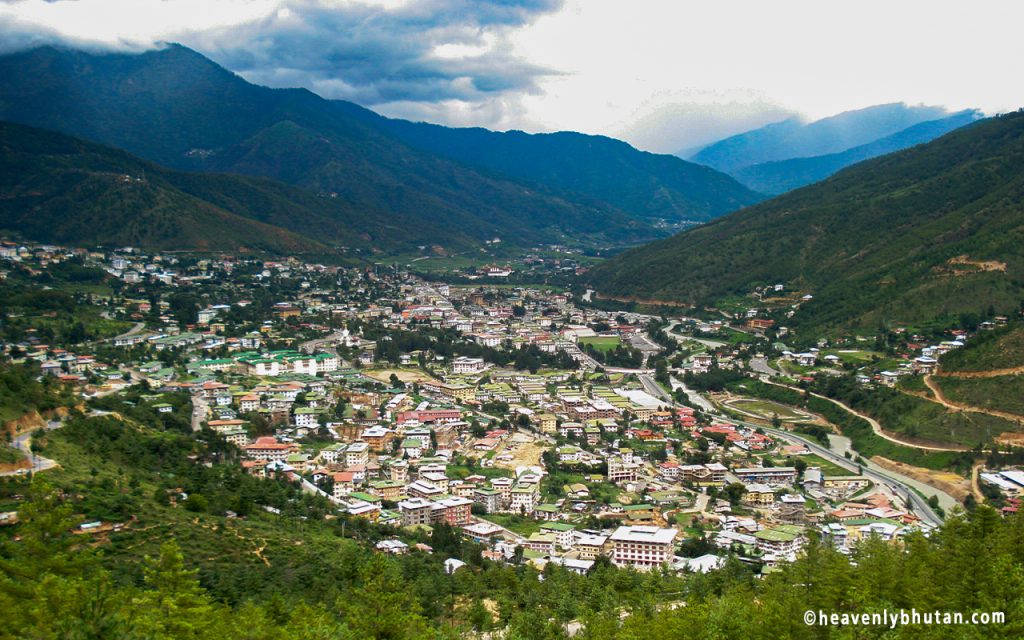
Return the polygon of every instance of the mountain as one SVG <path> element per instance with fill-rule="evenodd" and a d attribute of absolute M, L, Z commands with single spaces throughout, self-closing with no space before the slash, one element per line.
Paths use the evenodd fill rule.
<path fill-rule="evenodd" d="M 976 110 L 965 110 L 946 118 L 916 124 L 892 135 L 838 153 L 755 164 L 734 171 L 735 177 L 743 183 L 760 192 L 770 194 L 780 194 L 824 179 L 842 169 L 858 162 L 922 144 L 975 121 L 981 117 Z"/>
<path fill-rule="evenodd" d="M 1024 111 L 971 124 L 926 144 L 855 165 L 822 182 L 789 193 L 647 246 L 626 251 L 594 269 L 587 277 L 600 294 L 711 305 L 726 296 L 747 294 L 758 284 L 786 283 L 788 290 L 814 294 L 786 324 L 815 330 L 874 329 L 881 323 L 912 323 L 986 312 L 988 305 L 1005 314 L 1017 309 L 1024 294 L 1024 259 L 1020 251 L 1024 234 Z"/>
<path fill-rule="evenodd" d="M 504 176 L 596 198 L 642 217 L 672 222 L 703 221 L 764 199 L 725 174 L 697 164 L 679 161 L 675 156 L 642 152 L 622 141 L 606 137 L 567 132 L 544 134 L 529 134 L 519 131 L 501 133 L 479 128 L 454 128 L 377 117 L 379 126 L 410 146 Z"/>
<path fill-rule="evenodd" d="M 171 249 L 259 249 L 277 252 L 323 251 L 324 244 L 257 219 L 300 215 L 304 208 L 284 198 L 285 208 L 277 210 L 267 203 L 275 197 L 275 186 L 230 176 L 186 176 L 167 171 L 120 151 L 85 142 L 64 135 L 0 121 L 0 230 L 14 231 L 32 239 L 76 245 L 129 245 Z M 229 193 L 234 191 L 265 196 L 262 201 L 248 195 L 249 204 L 201 197 L 201 191 Z"/>
<path fill-rule="evenodd" d="M 0 57 L 0 118 L 59 131 L 123 149 L 176 170 L 236 173 L 275 179 L 343 201 L 351 212 L 394 216 L 397 225 L 412 231 L 419 243 L 463 248 L 497 236 L 520 247 L 546 242 L 598 245 L 634 243 L 665 235 L 650 219 L 669 211 L 675 219 L 703 219 L 755 200 L 757 196 L 731 179 L 674 158 L 651 163 L 647 155 L 623 145 L 614 145 L 615 156 L 576 167 L 580 157 L 553 150 L 531 151 L 529 158 L 551 153 L 561 164 L 557 180 L 523 173 L 529 180 L 500 172 L 484 161 L 477 167 L 409 145 L 394 134 L 398 126 L 352 103 L 325 100 L 305 90 L 276 90 L 253 85 L 193 51 L 176 45 L 140 54 L 98 54 L 46 47 Z M 625 197 L 615 193 L 615 174 L 624 164 L 635 167 Z M 679 185 L 693 184 L 693 195 L 683 203 Z M 613 145 L 594 145 L 594 154 L 606 153 Z M 636 194 L 645 177 L 649 194 Z M 574 180 L 573 172 L 596 172 Z M 374 243 L 387 243 L 386 238 L 372 237 Z"/>
<path fill-rule="evenodd" d="M 916 106 L 894 103 L 845 112 L 809 123 L 793 118 L 730 137 L 706 147 L 689 157 L 690 160 L 731 174 L 745 167 L 768 162 L 838 153 L 892 135 L 918 123 L 945 118 L 949 115 L 943 108 Z"/>

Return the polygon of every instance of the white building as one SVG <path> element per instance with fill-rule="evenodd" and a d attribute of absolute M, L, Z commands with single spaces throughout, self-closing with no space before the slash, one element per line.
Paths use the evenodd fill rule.
<path fill-rule="evenodd" d="M 674 541 L 678 533 L 676 529 L 647 526 L 621 526 L 609 537 L 613 545 L 612 562 L 618 566 L 628 566 L 643 571 L 670 562 L 674 556 Z"/>

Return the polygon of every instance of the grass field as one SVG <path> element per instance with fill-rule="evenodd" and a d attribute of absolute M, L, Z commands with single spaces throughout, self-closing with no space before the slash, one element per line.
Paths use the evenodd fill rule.
<path fill-rule="evenodd" d="M 754 414 L 764 419 L 769 419 L 777 415 L 780 420 L 785 421 L 789 421 L 804 420 L 809 418 L 808 414 L 800 413 L 794 409 L 785 405 L 766 400 L 746 399 L 740 399 L 729 402 L 729 405 L 737 409 Z"/>
<path fill-rule="evenodd" d="M 821 354 L 823 357 L 827 355 L 836 355 L 842 362 L 857 365 L 863 365 L 871 363 L 882 357 L 874 351 L 841 349 L 839 350 L 828 350 Z"/>
<path fill-rule="evenodd" d="M 512 514 L 488 514 L 484 519 L 506 528 L 520 535 L 527 537 L 536 532 L 540 531 L 540 522 L 536 520 L 518 515 Z"/>
<path fill-rule="evenodd" d="M 1019 429 L 1014 423 L 994 416 L 970 412 L 952 411 L 925 399 L 890 390 L 878 390 L 855 405 L 856 409 L 863 411 L 878 420 L 887 431 L 923 440 L 941 443 L 945 442 L 972 447 L 980 443 L 987 443 L 1002 433 Z"/>
<path fill-rule="evenodd" d="M 811 454 L 798 457 L 805 461 L 809 467 L 819 467 L 824 476 L 843 476 L 854 475 L 855 472 L 849 470 L 821 457 Z M 787 465 L 791 465 L 793 460 L 784 460 Z"/>
<path fill-rule="evenodd" d="M 581 337 L 578 342 L 582 345 L 591 345 L 599 351 L 608 352 L 613 350 L 622 344 L 620 337 Z"/>
<path fill-rule="evenodd" d="M 25 454 L 19 449 L 6 445 L 0 445 L 0 464 L 13 464 L 25 459 Z"/>

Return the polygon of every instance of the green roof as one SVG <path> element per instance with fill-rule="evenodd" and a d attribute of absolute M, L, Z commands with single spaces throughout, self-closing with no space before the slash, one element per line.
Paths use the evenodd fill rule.
<path fill-rule="evenodd" d="M 550 530 L 561 532 L 571 531 L 576 530 L 574 526 L 569 524 L 558 522 L 549 522 L 541 524 L 541 529 L 545 529 Z"/>
<path fill-rule="evenodd" d="M 773 542 L 790 542 L 796 539 L 797 535 L 798 534 L 787 531 L 781 530 L 781 527 L 773 529 L 767 529 L 754 533 L 755 537 L 762 540 Z"/>
<path fill-rule="evenodd" d="M 355 492 L 348 494 L 349 497 L 361 500 L 366 502 L 373 503 L 377 503 L 381 501 L 381 498 L 367 493 L 359 492 Z"/>

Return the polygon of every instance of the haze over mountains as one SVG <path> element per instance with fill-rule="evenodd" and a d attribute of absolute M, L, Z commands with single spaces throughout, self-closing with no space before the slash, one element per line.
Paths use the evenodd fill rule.
<path fill-rule="evenodd" d="M 612 139 L 572 134 L 545 136 L 452 129 L 391 121 L 349 102 L 325 100 L 305 90 L 274 90 L 253 85 L 185 47 L 174 46 L 141 54 L 97 54 L 47 47 L 0 57 L 0 119 L 58 131 L 122 149 L 175 170 L 230 173 L 269 178 L 301 188 L 305 195 L 330 200 L 341 226 L 360 220 L 344 231 L 332 224 L 317 238 L 325 243 L 346 242 L 356 234 L 372 247 L 391 250 L 436 243 L 449 250 L 463 248 L 497 237 L 518 246 L 552 243 L 598 246 L 635 243 L 661 236 L 683 222 L 707 220 L 763 198 L 724 174 L 672 157 L 645 153 Z M 219 194 L 207 193 L 204 197 L 223 201 Z"/>
<path fill-rule="evenodd" d="M 779 194 L 823 179 L 842 168 L 860 161 L 926 142 L 980 118 L 982 114 L 972 109 L 951 114 L 940 107 L 912 106 L 897 103 L 875 106 L 843 113 L 809 123 L 793 118 L 730 137 L 689 154 L 689 159 L 728 173 L 756 191 L 771 194 Z"/>
<path fill-rule="evenodd" d="M 604 295 L 711 305 L 727 296 L 749 293 L 754 286 L 784 282 L 789 289 L 813 293 L 813 300 L 803 306 L 792 322 L 810 331 L 834 328 L 875 328 L 881 323 L 927 321 L 938 317 L 983 311 L 988 305 L 1005 314 L 1017 309 L 1024 294 L 1024 264 L 1020 251 L 1024 238 L 1024 111 L 971 124 L 923 145 L 861 163 L 819 183 L 784 195 L 650 245 L 625 252 L 588 273 L 591 283 Z"/>

